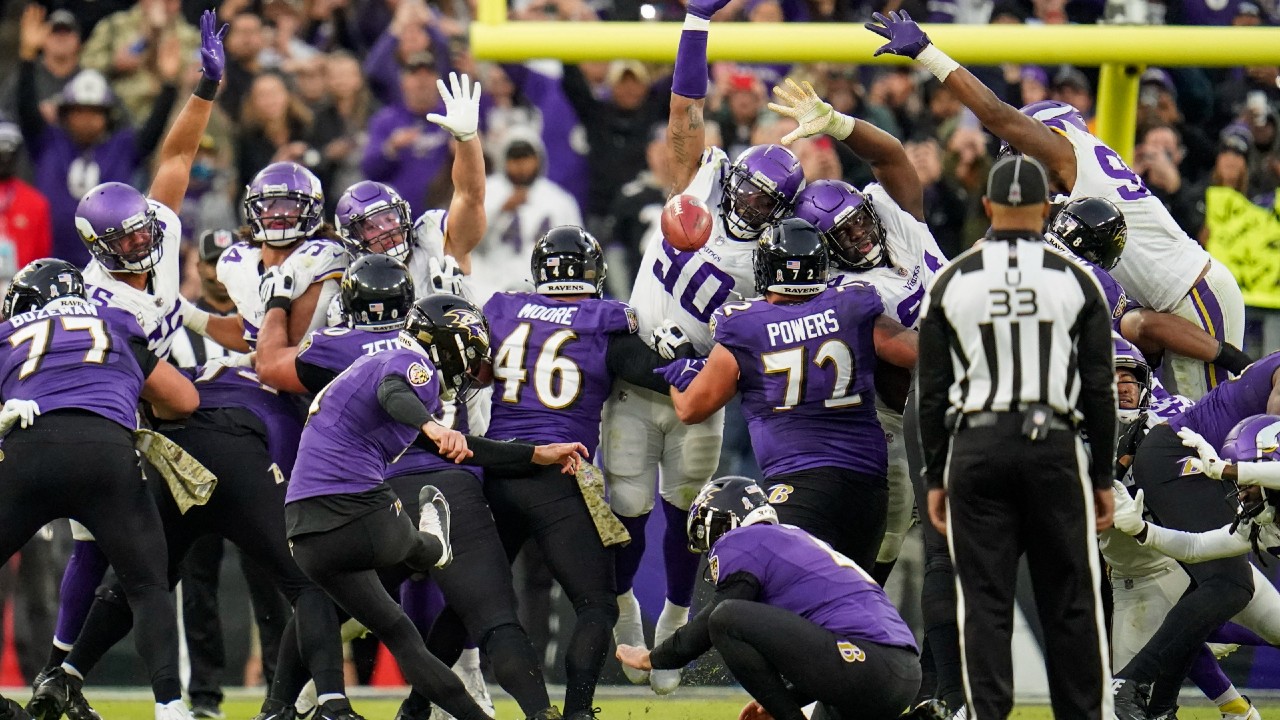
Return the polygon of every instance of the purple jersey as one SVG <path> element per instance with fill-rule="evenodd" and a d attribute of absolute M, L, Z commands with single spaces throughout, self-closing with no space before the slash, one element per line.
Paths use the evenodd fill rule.
<path fill-rule="evenodd" d="M 268 452 L 272 460 L 286 478 L 291 476 L 298 449 L 302 426 L 299 409 L 292 399 L 282 395 L 275 389 L 263 384 L 251 368 L 230 366 L 225 363 L 211 363 L 193 371 L 183 371 L 192 378 L 199 393 L 201 409 L 237 408 L 251 412 L 266 427 Z"/>
<path fill-rule="evenodd" d="M 913 634 L 878 584 L 854 562 L 800 528 L 788 525 L 757 524 L 732 530 L 721 537 L 710 550 L 708 562 L 713 584 L 738 572 L 746 572 L 758 579 L 761 589 L 757 601 L 794 613 L 842 637 L 917 650 Z"/>
<path fill-rule="evenodd" d="M 384 378 L 397 375 L 404 378 L 430 412 L 438 416 L 442 408 L 438 373 L 425 355 L 416 350 L 397 348 L 358 359 L 314 397 L 301 439 L 298 456 L 287 492 L 286 503 L 312 497 L 363 492 L 379 487 L 391 474 L 390 467 L 420 434 L 420 430 L 395 421 L 380 405 L 377 397 L 378 387 Z"/>
<path fill-rule="evenodd" d="M 518 440 L 535 443 L 582 442 L 593 455 L 598 443 L 602 407 L 610 392 L 613 380 L 605 361 L 611 335 L 636 332 L 636 316 L 627 304 L 611 300 L 589 299 L 571 303 L 533 293 L 496 293 L 484 307 L 495 349 L 493 404 L 487 437 L 503 440 Z"/>
<path fill-rule="evenodd" d="M 711 318 L 715 341 L 734 353 L 739 369 L 738 389 L 756 457 L 766 478 L 812 468 L 833 466 L 882 477 L 887 473 L 887 444 L 875 410 L 874 370 L 877 362 L 872 329 L 884 306 L 876 290 L 867 283 L 855 281 L 828 289 L 804 303 L 770 304 L 761 299 L 725 304 Z"/>
<path fill-rule="evenodd" d="M 1267 402 L 1273 387 L 1273 377 L 1280 367 L 1280 352 L 1273 352 L 1248 366 L 1240 375 L 1212 389 L 1183 414 L 1169 421 L 1169 425 L 1176 431 L 1188 427 L 1201 435 L 1215 448 L 1221 448 L 1230 430 L 1240 421 L 1249 416 L 1267 413 Z"/>
<path fill-rule="evenodd" d="M 60 302 L 43 309 L 18 315 L 0 325 L 0 395 L 5 399 L 23 399 L 37 402 L 42 412 L 64 409 L 79 409 L 93 412 L 132 430 L 137 428 L 136 408 L 145 377 L 134 351 L 135 343 L 145 347 L 146 339 L 135 318 L 125 311 L 79 302 Z"/>
<path fill-rule="evenodd" d="M 1120 322 L 1123 316 L 1130 311 L 1141 307 L 1136 301 L 1129 297 L 1122 286 L 1115 279 L 1110 272 L 1074 253 L 1065 246 L 1054 235 L 1046 235 L 1046 243 L 1065 257 L 1082 265 L 1091 271 L 1101 288 L 1111 317 L 1112 328 L 1115 333 L 1120 333 Z"/>
<path fill-rule="evenodd" d="M 315 330 L 304 341 L 299 350 L 298 361 L 328 370 L 336 374 L 343 372 L 359 358 L 401 347 L 398 330 L 376 332 L 359 329 L 335 327 Z M 422 448 L 410 447 L 389 469 L 387 476 L 392 477 L 449 469 L 463 470 L 480 476 L 480 468 L 458 465 Z M 468 433 L 467 413 L 464 403 L 457 402 L 444 405 L 439 421 L 443 426 Z"/>

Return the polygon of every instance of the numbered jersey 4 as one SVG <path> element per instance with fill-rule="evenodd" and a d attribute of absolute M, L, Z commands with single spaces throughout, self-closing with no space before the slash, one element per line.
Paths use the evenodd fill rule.
<path fill-rule="evenodd" d="M 885 314 L 912 329 L 916 329 L 925 294 L 934 274 L 947 262 L 926 224 L 900 208 L 879 184 L 874 183 L 867 186 L 863 191 L 871 200 L 885 231 L 885 243 L 889 265 L 860 272 L 842 271 L 838 277 L 838 284 L 853 281 L 862 281 L 874 286 L 883 301 Z"/>
<path fill-rule="evenodd" d="M 265 308 L 259 290 L 261 278 L 264 271 L 261 246 L 241 240 L 224 251 L 217 264 L 218 280 L 224 284 L 241 317 L 244 327 L 245 339 L 252 345 L 256 345 L 257 335 L 265 314 Z M 284 262 L 297 269 L 299 278 L 308 285 L 329 280 L 340 281 L 349 257 L 341 243 L 325 238 L 312 238 L 302 242 Z"/>
<path fill-rule="evenodd" d="M 881 299 L 870 283 L 853 282 L 825 290 L 822 294 L 802 303 L 772 305 L 761 299 L 726 304 L 715 313 L 713 324 L 716 342 L 732 352 L 739 366 L 738 386 L 756 457 L 766 477 L 818 467 L 839 467 L 883 477 L 887 471 L 887 444 L 875 410 L 874 371 L 876 360 L 873 335 L 875 321 L 884 309 Z"/>
<path fill-rule="evenodd" d="M 484 307 L 494 345 L 494 386 L 488 437 L 504 440 L 517 439 L 536 443 L 581 442 L 593 453 L 598 443 L 602 407 L 611 390 L 612 377 L 605 361 L 611 336 L 636 332 L 636 315 L 625 303 L 594 298 L 568 303 L 533 293 L 496 293 Z"/>
<path fill-rule="evenodd" d="M 1124 215 L 1128 230 L 1128 238 L 1120 262 L 1111 272 L 1121 284 L 1141 305 L 1163 312 L 1171 311 L 1189 291 L 1204 270 L 1210 258 L 1207 252 L 1178 226 L 1165 206 L 1149 190 L 1138 175 L 1129 168 L 1115 151 L 1105 145 L 1085 129 L 1055 118 L 1048 124 L 1072 143 L 1076 158 L 1076 181 L 1069 198 L 1100 197 L 1112 201 Z"/>
<path fill-rule="evenodd" d="M 0 325 L 0 393 L 6 399 L 16 398 L 35 401 L 43 413 L 61 409 L 79 409 L 93 412 L 132 430 L 136 428 L 136 407 L 145 376 L 135 351 L 137 346 L 145 344 L 146 337 L 133 315 L 120 309 L 79 302 L 54 304 L 44 309 L 18 315 Z"/>
<path fill-rule="evenodd" d="M 721 149 L 713 148 L 703 153 L 703 164 L 684 193 L 704 199 L 713 217 L 713 231 L 706 245 L 697 252 L 679 252 L 663 239 L 659 223 L 654 223 L 646 237 L 646 249 L 634 286 L 630 302 L 638 317 L 641 336 L 648 342 L 653 330 L 667 320 L 673 320 L 686 334 L 697 352 L 704 355 L 710 351 L 714 341 L 708 324 L 714 312 L 728 300 L 755 296 L 753 265 L 755 242 L 735 240 L 728 234 L 719 209 L 723 175 L 727 171 L 728 161 Z"/>
<path fill-rule="evenodd" d="M 162 252 L 159 262 L 151 272 L 147 290 L 137 289 L 117 279 L 96 260 L 90 261 L 83 273 L 90 301 L 98 306 L 120 308 L 132 315 L 141 327 L 147 339 L 149 349 L 161 359 L 168 359 L 171 355 L 174 336 L 183 330 L 179 297 L 181 256 L 181 223 L 177 215 L 164 204 L 148 198 L 148 204 L 155 213 L 163 233 Z"/>

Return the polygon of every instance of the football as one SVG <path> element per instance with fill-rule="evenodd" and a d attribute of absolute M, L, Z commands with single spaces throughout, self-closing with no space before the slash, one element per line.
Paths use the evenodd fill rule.
<path fill-rule="evenodd" d="M 703 247 L 709 238 L 712 230 L 711 215 L 705 203 L 699 198 L 689 195 L 676 195 L 666 203 L 661 216 L 661 228 L 666 241 L 677 250 L 688 252 L 696 251 Z"/>

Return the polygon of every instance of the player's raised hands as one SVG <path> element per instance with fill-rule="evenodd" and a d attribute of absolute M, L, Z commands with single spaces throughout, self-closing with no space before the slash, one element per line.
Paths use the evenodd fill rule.
<path fill-rule="evenodd" d="M 442 116 L 435 113 L 428 114 L 425 119 L 446 129 L 459 141 L 467 141 L 477 136 L 481 87 L 478 82 L 472 83 L 466 74 L 459 75 L 453 71 L 449 73 L 449 84 L 447 88 L 442 78 L 437 80 L 437 86 L 446 108 L 446 115 Z"/>
<path fill-rule="evenodd" d="M 226 61 L 223 40 L 229 30 L 229 24 L 224 23 L 221 28 L 217 27 L 216 13 L 210 9 L 204 11 L 201 17 L 201 60 L 203 75 L 215 82 L 220 82 L 224 74 Z"/>
<path fill-rule="evenodd" d="M 847 138 L 852 131 L 855 124 L 854 118 L 835 111 L 830 104 L 821 99 L 808 81 L 799 84 L 790 78 L 786 78 L 786 87 L 776 86 L 772 90 L 778 102 L 768 104 L 769 109 L 779 114 L 796 119 L 798 127 L 783 137 L 782 144 L 789 145 L 798 139 L 819 134 L 828 134 L 840 140 Z"/>
<path fill-rule="evenodd" d="M 729 0 L 689 0 L 686 7 L 687 13 L 706 20 L 710 20 L 713 15 L 727 5 Z"/>
<path fill-rule="evenodd" d="M 883 37 L 889 41 L 874 52 L 874 56 L 888 53 L 914 59 L 918 57 L 923 50 L 931 44 L 930 39 L 906 11 L 889 12 L 888 16 L 874 12 L 873 17 L 876 22 L 864 23 L 865 28 Z"/>

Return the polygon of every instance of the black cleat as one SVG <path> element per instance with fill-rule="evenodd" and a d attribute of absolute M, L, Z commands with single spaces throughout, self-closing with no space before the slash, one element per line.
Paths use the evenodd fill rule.
<path fill-rule="evenodd" d="M 330 700 L 318 706 L 315 711 L 314 720 L 366 720 L 361 716 L 355 712 L 350 703 L 346 698 L 339 700 Z"/>
<path fill-rule="evenodd" d="M 278 701 L 268 698 L 264 702 L 258 715 L 256 715 L 252 720 L 295 720 L 297 716 L 295 708 L 292 704 L 287 705 Z"/>
<path fill-rule="evenodd" d="M 601 708 L 592 708 L 578 711 L 566 717 L 566 720 L 598 720 Z"/>
<path fill-rule="evenodd" d="M 1177 712 L 1178 708 L 1175 704 L 1175 706 L 1157 714 L 1151 716 L 1151 720 L 1177 720 Z"/>
<path fill-rule="evenodd" d="M 83 680 L 67 673 L 60 666 L 47 671 L 35 689 L 33 695 L 26 708 L 26 712 L 35 720 L 59 720 L 64 714 L 71 720 L 101 720 L 100 716 L 88 703 L 82 693 Z"/>
<path fill-rule="evenodd" d="M 200 703 L 193 703 L 191 710 L 192 716 L 197 720 L 225 720 L 225 715 L 217 704 L 204 702 Z"/>
<path fill-rule="evenodd" d="M 1147 710 L 1151 689 L 1151 684 L 1141 684 L 1134 680 L 1115 678 L 1112 683 L 1114 698 L 1114 710 L 1116 720 L 1151 720 Z"/>
<path fill-rule="evenodd" d="M 556 706 L 551 706 L 533 715 L 529 716 L 528 720 L 564 720 L 563 716 Z"/>
<path fill-rule="evenodd" d="M 936 699 L 929 699 L 921 702 L 901 715 L 902 720 L 948 720 L 952 714 L 948 707 L 943 701 Z"/>
<path fill-rule="evenodd" d="M 0 720 L 33 720 L 28 713 L 20 704 L 11 699 L 0 697 Z"/>
<path fill-rule="evenodd" d="M 411 693 L 401 704 L 395 716 L 394 720 L 429 720 L 432 713 L 432 706 L 430 702 L 416 693 Z"/>

